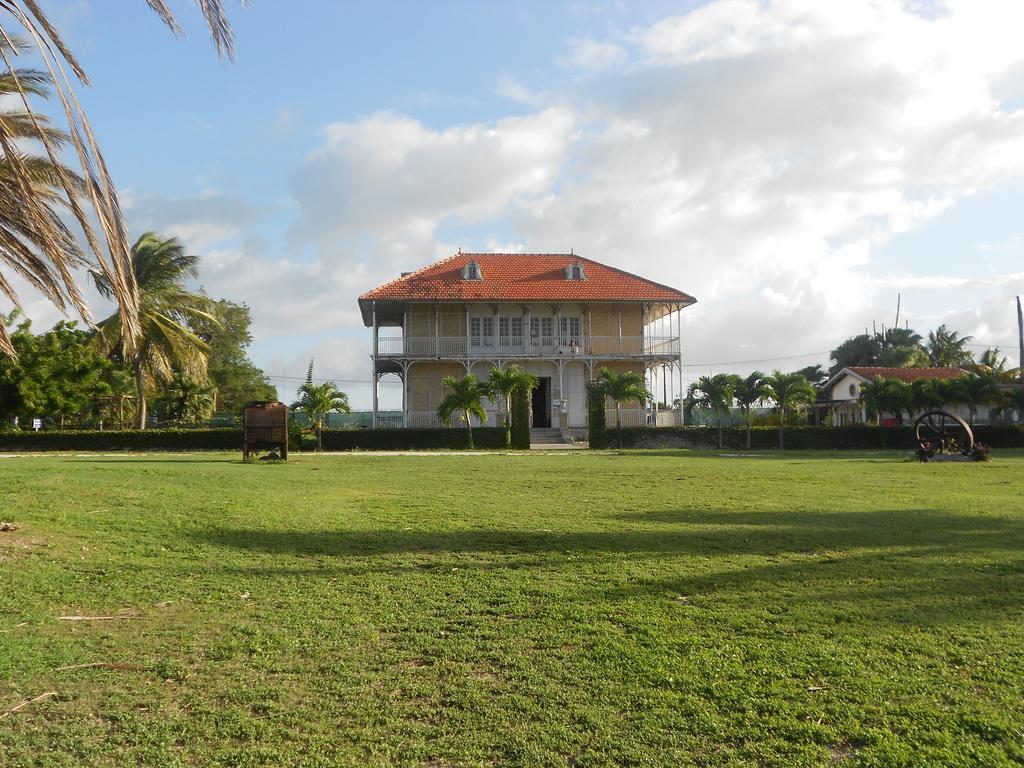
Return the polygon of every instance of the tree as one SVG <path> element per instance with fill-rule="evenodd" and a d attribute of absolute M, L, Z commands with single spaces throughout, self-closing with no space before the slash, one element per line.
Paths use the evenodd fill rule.
<path fill-rule="evenodd" d="M 158 404 L 163 409 L 165 417 L 178 423 L 195 424 L 208 420 L 214 414 L 216 387 L 211 381 L 198 381 L 181 372 L 176 372 L 168 383 Z"/>
<path fill-rule="evenodd" d="M 754 406 L 759 403 L 768 400 L 771 394 L 763 373 L 759 371 L 754 371 L 745 378 L 740 379 L 734 388 L 733 397 L 744 416 L 746 428 L 746 449 L 751 449 L 751 413 Z"/>
<path fill-rule="evenodd" d="M 843 368 L 853 366 L 869 366 L 876 365 L 882 350 L 880 339 L 866 334 L 862 334 L 850 338 L 843 342 L 829 354 L 835 363 L 830 370 L 832 376 Z"/>
<path fill-rule="evenodd" d="M 710 411 L 715 417 L 719 449 L 723 449 L 723 442 L 721 418 L 723 414 L 728 415 L 733 398 L 735 389 L 741 381 L 739 377 L 733 374 L 720 373 L 710 376 L 703 376 L 691 384 L 687 392 L 686 400 L 688 409 L 695 407 Z"/>
<path fill-rule="evenodd" d="M 143 333 L 138 321 L 139 297 L 132 275 L 128 239 L 115 188 L 86 117 L 74 95 L 67 69 L 82 83 L 88 83 L 87 75 L 36 0 L 0 3 L 0 61 L 10 70 L 6 90 L 22 111 L 16 117 L 0 119 L 0 246 L 0 262 L 28 281 L 61 308 L 70 303 L 87 320 L 89 315 L 73 273 L 82 254 L 59 216 L 63 207 L 82 230 L 95 268 L 104 277 L 109 293 L 119 304 L 122 344 L 127 357 L 134 358 Z M 233 35 L 221 0 L 202 0 L 200 5 L 219 53 L 229 58 L 233 57 Z M 40 95 L 40 84 L 47 81 L 57 92 L 69 133 L 55 132 L 46 117 L 32 108 L 31 97 Z M 26 33 L 49 75 L 11 69 L 11 61 L 26 45 L 16 36 L 19 30 Z M 164 0 L 146 1 L 176 35 L 182 31 Z M 78 174 L 58 162 L 65 140 L 79 166 Z M 17 297 L 11 283 L 0 273 L 0 290 L 17 306 Z M 15 350 L 5 330 L 0 330 L 0 351 L 12 356 Z M 44 149 L 39 157 L 24 154 L 23 145 L 35 141 Z M 103 243 L 93 223 L 98 222 Z M 5 96 L 0 85 L 0 102 Z"/>
<path fill-rule="evenodd" d="M 901 423 L 903 411 L 909 413 L 912 408 L 912 395 L 910 387 L 898 379 L 876 376 L 874 380 L 862 385 L 859 398 L 864 404 L 867 410 L 874 415 L 877 422 L 881 425 L 881 413 L 892 413 Z"/>
<path fill-rule="evenodd" d="M 979 375 L 991 374 L 1000 376 L 1006 372 L 1008 363 L 1008 357 L 1002 356 L 999 347 L 987 348 L 978 359 L 976 364 L 971 368 Z"/>
<path fill-rule="evenodd" d="M 217 319 L 214 323 L 201 316 L 189 318 L 189 324 L 194 333 L 209 346 L 207 369 L 209 379 L 215 387 L 215 397 L 214 410 L 238 413 L 247 402 L 277 399 L 277 389 L 271 385 L 263 371 L 251 362 L 246 351 L 253 339 L 250 332 L 251 314 L 248 306 L 222 299 L 212 303 L 211 314 Z"/>
<path fill-rule="evenodd" d="M 24 279 L 63 312 L 70 304 L 85 313 L 85 305 L 70 277 L 72 270 L 85 264 L 79 244 L 63 219 L 70 206 L 61 180 L 66 182 L 70 194 L 77 196 L 84 193 L 85 185 L 79 176 L 51 156 L 30 151 L 32 140 L 42 135 L 56 151 L 60 151 L 68 139 L 67 134 L 53 127 L 51 121 L 43 115 L 33 115 L 27 107 L 28 96 L 47 98 L 50 80 L 46 74 L 35 70 L 16 68 L 0 73 L 0 105 L 12 104 L 24 96 L 26 100 L 19 109 L 8 107 L 0 110 L 0 263 Z M 16 353 L 5 325 L 0 323 L 0 350 L 11 356 Z M 0 274 L 0 290 L 16 307 L 20 306 L 14 287 Z M 18 52 L 0 36 L 0 52 L 6 61 Z M 15 45 L 24 46 L 24 41 L 14 40 Z"/>
<path fill-rule="evenodd" d="M 815 386 L 818 387 L 825 383 L 830 377 L 830 373 L 819 364 L 807 366 L 795 372 L 803 376 Z"/>
<path fill-rule="evenodd" d="M 959 336 L 958 332 L 947 329 L 946 325 L 942 324 L 934 331 L 928 333 L 927 349 L 931 366 L 939 367 L 961 367 L 973 364 L 973 359 L 969 351 L 965 347 L 972 340 L 971 336 Z"/>
<path fill-rule="evenodd" d="M 352 413 L 347 394 L 338 389 L 335 383 L 331 381 L 326 381 L 320 384 L 315 384 L 313 380 L 313 361 L 311 360 L 309 366 L 305 383 L 297 389 L 297 394 L 299 398 L 291 407 L 293 411 L 305 414 L 310 421 L 310 425 L 317 437 L 317 451 L 322 450 L 322 433 L 327 416 L 330 412 Z"/>
<path fill-rule="evenodd" d="M 969 424 L 973 428 L 975 415 L 978 407 L 985 404 L 998 403 L 1002 397 L 1002 393 L 997 377 L 990 374 L 982 376 L 970 374 L 951 381 L 947 388 L 947 396 L 960 403 L 967 405 L 969 410 Z"/>
<path fill-rule="evenodd" d="M 817 392 L 808 380 L 798 373 L 785 374 L 777 370 L 764 379 L 768 392 L 767 400 L 772 403 L 778 414 L 778 428 L 779 448 L 784 449 L 784 425 L 786 413 L 814 400 Z"/>
<path fill-rule="evenodd" d="M 187 292 L 182 285 L 187 278 L 197 278 L 198 257 L 186 254 L 184 248 L 176 238 L 162 239 L 153 232 L 146 232 L 132 246 L 132 274 L 138 289 L 139 297 L 137 319 L 141 332 L 140 341 L 133 345 L 129 344 L 125 331 L 125 323 L 120 309 L 97 325 L 97 343 L 106 354 L 122 359 L 132 367 L 136 384 L 138 429 L 146 429 L 146 398 L 147 386 L 157 382 L 170 380 L 177 370 L 197 381 L 205 381 L 209 346 L 189 328 L 189 324 L 199 318 L 211 323 L 216 323 L 211 302 L 207 297 Z M 104 275 L 94 271 L 93 275 L 99 292 L 109 298 L 114 298 L 114 290 Z"/>
<path fill-rule="evenodd" d="M 512 438 L 511 413 L 513 396 L 519 391 L 528 393 L 538 386 L 540 380 L 535 376 L 525 371 L 516 365 L 512 365 L 507 369 L 493 368 L 489 373 L 487 378 L 481 385 L 482 390 L 489 399 L 494 400 L 501 398 L 504 408 L 505 447 L 510 449 Z"/>
<path fill-rule="evenodd" d="M 651 394 L 647 388 L 645 379 L 643 375 L 634 371 L 626 371 L 622 373 L 618 373 L 604 366 L 599 372 L 601 392 L 615 403 L 616 413 L 616 432 L 618 448 L 622 449 L 621 430 L 621 403 L 635 401 L 642 405 L 652 398 Z"/>
<path fill-rule="evenodd" d="M 471 450 L 474 446 L 472 432 L 472 417 L 476 417 L 483 423 L 487 417 L 481 403 L 482 398 L 486 396 L 484 388 L 476 376 L 469 374 L 459 380 L 452 376 L 446 376 L 441 383 L 450 390 L 438 407 L 438 415 L 447 428 L 452 426 L 452 418 L 456 413 L 461 414 L 465 421 L 467 429 L 467 445 Z"/>
<path fill-rule="evenodd" d="M 910 386 L 910 413 L 917 413 L 941 407 L 944 403 L 942 386 L 940 381 L 933 379 L 915 379 Z"/>

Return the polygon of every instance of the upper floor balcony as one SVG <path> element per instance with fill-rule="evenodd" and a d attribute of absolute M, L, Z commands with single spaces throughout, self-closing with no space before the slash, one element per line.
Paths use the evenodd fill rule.
<path fill-rule="evenodd" d="M 680 355 L 680 341 L 678 336 L 667 337 L 649 336 L 632 337 L 600 336 L 573 338 L 556 336 L 440 337 L 427 336 L 423 337 L 380 337 L 377 342 L 377 358 L 426 358 L 441 359 L 559 357 L 577 357 L 610 359 L 644 357 L 661 357 L 675 359 Z"/>

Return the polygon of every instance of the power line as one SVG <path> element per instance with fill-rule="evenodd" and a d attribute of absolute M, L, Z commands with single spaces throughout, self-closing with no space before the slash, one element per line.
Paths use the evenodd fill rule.
<path fill-rule="evenodd" d="M 790 360 L 822 355 L 828 355 L 831 351 L 822 351 L 820 352 L 810 352 L 796 355 L 756 359 L 729 361 L 706 362 L 692 363 L 684 363 L 682 367 L 703 367 L 714 366 L 737 365 L 751 363 Z"/>

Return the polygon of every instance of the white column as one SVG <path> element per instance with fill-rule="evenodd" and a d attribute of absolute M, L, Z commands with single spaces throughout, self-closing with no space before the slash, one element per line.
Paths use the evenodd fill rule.
<path fill-rule="evenodd" d="M 617 315 L 618 333 L 618 353 L 621 354 L 622 350 L 622 346 L 621 342 L 622 338 L 622 305 L 617 303 L 616 308 Z"/>
<path fill-rule="evenodd" d="M 681 318 L 682 304 L 678 305 L 675 313 L 676 317 L 676 335 L 678 339 L 679 351 L 679 394 L 680 404 L 680 424 L 683 424 L 683 401 L 684 393 L 683 370 L 683 353 L 681 331 Z M 670 331 L 670 336 L 673 335 Z"/>
<path fill-rule="evenodd" d="M 409 371 L 412 366 L 408 363 L 403 363 L 402 385 L 403 383 L 402 402 L 403 419 L 402 424 L 403 428 L 408 428 L 408 411 L 409 413 L 408 404 L 409 400 L 408 395 L 408 383 Z"/>
<path fill-rule="evenodd" d="M 434 304 L 434 328 L 435 332 L 434 341 L 434 352 L 435 356 L 439 356 L 441 352 L 440 322 L 439 315 L 439 304 Z"/>
<path fill-rule="evenodd" d="M 587 304 L 587 349 L 583 352 L 588 355 L 593 355 L 593 347 L 592 340 L 593 342 L 592 313 L 592 305 Z"/>
<path fill-rule="evenodd" d="M 376 304 L 375 300 L 372 305 L 372 388 L 372 426 L 375 430 L 378 425 L 378 388 L 377 365 L 379 346 L 379 333 Z"/>

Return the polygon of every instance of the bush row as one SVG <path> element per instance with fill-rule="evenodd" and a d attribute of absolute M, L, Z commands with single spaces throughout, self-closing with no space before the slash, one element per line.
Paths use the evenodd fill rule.
<path fill-rule="evenodd" d="M 907 426 L 883 428 L 863 425 L 837 427 L 789 426 L 784 428 L 784 444 L 787 449 L 822 450 L 845 449 L 890 449 L 913 450 L 916 446 L 913 427 Z M 684 426 L 664 428 L 640 427 L 622 428 L 622 443 L 624 448 L 654 448 L 663 447 L 718 448 L 717 428 L 706 426 Z M 1018 426 L 1002 425 L 979 425 L 974 428 L 975 440 L 994 448 L 1024 448 L 1024 429 Z M 756 449 L 778 448 L 778 427 L 751 427 L 751 448 Z M 746 429 L 741 427 L 722 427 L 723 446 L 732 450 L 746 447 Z M 609 443 L 615 445 L 615 431 L 613 426 L 607 432 Z"/>
<path fill-rule="evenodd" d="M 412 428 L 408 429 L 383 429 L 373 430 L 351 429 L 334 429 L 324 430 L 322 440 L 324 450 L 333 451 L 362 450 L 396 450 L 465 449 L 467 445 L 467 430 L 452 428 Z M 504 448 L 505 429 L 498 427 L 478 427 L 473 429 L 474 448 L 483 449 Z"/>
<path fill-rule="evenodd" d="M 20 431 L 0 432 L 0 451 L 114 451 L 121 450 L 144 451 L 167 450 L 242 450 L 242 431 L 236 428 L 216 428 L 212 429 L 165 429 L 113 431 L 40 431 L 36 432 Z"/>

